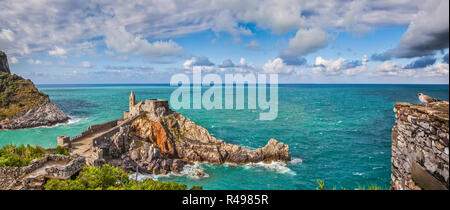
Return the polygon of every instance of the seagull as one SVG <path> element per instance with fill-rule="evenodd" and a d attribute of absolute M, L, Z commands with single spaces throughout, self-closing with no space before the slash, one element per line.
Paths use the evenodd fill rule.
<path fill-rule="evenodd" d="M 418 96 L 420 101 L 425 104 L 440 101 L 427 95 L 422 94 L 424 93 L 420 93 L 416 96 Z"/>

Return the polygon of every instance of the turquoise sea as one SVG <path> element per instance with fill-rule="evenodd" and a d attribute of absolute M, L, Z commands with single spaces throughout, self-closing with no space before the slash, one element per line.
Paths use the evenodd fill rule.
<path fill-rule="evenodd" d="M 279 85 L 278 117 L 271 121 L 262 121 L 258 120 L 260 110 L 198 110 L 192 109 L 176 110 L 207 129 L 217 138 L 252 149 L 264 146 L 271 137 L 290 145 L 293 161 L 289 163 L 257 164 L 240 166 L 199 164 L 189 167 L 182 176 L 169 175 L 152 177 L 162 180 L 171 180 L 191 185 L 201 185 L 206 189 L 316 189 L 318 179 L 323 179 L 328 187 L 354 189 L 360 186 L 376 185 L 388 187 L 390 181 L 391 129 L 395 122 L 393 108 L 394 102 L 403 102 L 420 103 L 415 95 L 419 92 L 444 100 L 448 100 L 449 85 L 306 85 Z M 91 125 L 116 119 L 122 117 L 123 111 L 128 109 L 128 97 L 131 90 L 135 92 L 138 101 L 153 98 L 169 99 L 172 92 L 176 87 L 165 85 L 38 85 L 38 89 L 49 95 L 52 101 L 73 119 L 67 124 L 29 129 L 0 131 L 0 146 L 12 143 L 38 145 L 45 147 L 55 147 L 57 135 L 75 136 Z M 197 169 L 201 169 L 207 174 L 206 178 L 198 179 L 192 176 L 192 172 Z"/>

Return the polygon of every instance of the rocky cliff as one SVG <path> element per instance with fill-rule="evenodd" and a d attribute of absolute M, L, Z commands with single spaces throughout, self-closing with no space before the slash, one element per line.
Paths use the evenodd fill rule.
<path fill-rule="evenodd" d="M 446 100 L 423 105 L 404 103 L 396 103 L 394 109 L 397 120 L 392 131 L 392 161 L 391 188 L 398 190 L 419 190 L 423 189 L 428 190 L 447 190 L 449 186 L 449 104 Z"/>
<path fill-rule="evenodd" d="M 115 166 L 119 166 L 127 170 L 135 171 L 136 169 L 143 173 L 162 174 L 170 172 L 180 172 L 185 164 L 190 164 L 194 162 L 206 162 L 216 164 L 230 163 L 235 164 L 241 164 L 261 162 L 281 161 L 285 162 L 290 160 L 289 146 L 271 138 L 265 147 L 251 150 L 219 140 L 210 135 L 206 129 L 197 125 L 189 119 L 180 114 L 169 109 L 167 105 L 154 108 L 155 112 L 148 112 L 142 113 L 129 124 L 122 126 L 118 132 L 111 136 L 109 135 L 95 143 L 93 150 L 93 157 L 87 157 L 94 160 L 97 165 L 107 163 Z"/>
<path fill-rule="evenodd" d="M 3 72 L 9 74 L 10 74 L 10 71 L 8 62 L 7 58 L 6 53 L 5 53 L 2 51 L 0 51 L 0 73 Z"/>
<path fill-rule="evenodd" d="M 10 118 L 5 118 L 7 119 L 0 120 L 0 129 L 16 129 L 29 128 L 41 126 L 49 126 L 54 125 L 58 123 L 62 123 L 67 122 L 70 118 L 55 105 L 49 101 L 35 106 L 32 109 L 25 111 Z"/>
<path fill-rule="evenodd" d="M 40 126 L 50 126 L 59 123 L 65 122 L 70 118 L 60 110 L 57 106 L 52 103 L 47 95 L 39 91 L 30 80 L 27 80 L 17 75 L 11 75 L 9 72 L 9 68 L 7 60 L 2 60 L 3 58 L 1 55 L 5 53 L 0 51 L 0 124 L 0 129 L 13 129 L 28 128 Z M 6 59 L 6 55 L 3 57 Z"/>

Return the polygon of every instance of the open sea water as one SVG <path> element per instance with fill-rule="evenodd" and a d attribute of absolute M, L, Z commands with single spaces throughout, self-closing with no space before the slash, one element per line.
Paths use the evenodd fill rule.
<path fill-rule="evenodd" d="M 190 186 L 201 185 L 206 189 L 316 189 L 318 179 L 324 180 L 327 188 L 345 189 L 353 189 L 364 186 L 375 185 L 388 188 L 390 183 L 391 163 L 391 129 L 395 122 L 393 107 L 395 102 L 419 103 L 416 94 L 420 92 L 444 100 L 449 100 L 449 85 L 343 85 L 303 84 L 301 85 L 280 85 L 278 89 L 278 117 L 271 121 L 258 121 L 260 110 L 226 110 L 186 109 L 176 110 L 208 130 L 216 138 L 251 149 L 263 147 L 271 137 L 289 145 L 292 158 L 290 163 L 250 164 L 241 166 L 231 165 L 215 165 L 201 163 L 186 167 L 182 175 L 142 176 L 165 181 L 176 181 Z M 128 110 L 128 99 L 131 89 L 135 92 L 138 101 L 153 98 L 170 99 L 170 94 L 177 88 L 166 85 L 37 85 L 38 89 L 49 95 L 52 101 L 72 118 L 69 123 L 30 129 L 0 131 L 0 146 L 8 144 L 26 144 L 52 147 L 56 147 L 56 137 L 62 135 L 75 136 L 91 125 L 116 119 L 123 116 L 123 111 Z M 202 179 L 194 176 L 196 170 L 201 170 L 207 174 Z M 210 87 L 202 87 L 203 91 Z"/>

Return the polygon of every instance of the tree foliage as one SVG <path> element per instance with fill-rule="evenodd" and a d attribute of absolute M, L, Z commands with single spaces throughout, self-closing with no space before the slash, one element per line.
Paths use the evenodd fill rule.
<path fill-rule="evenodd" d="M 45 156 L 46 152 L 47 151 L 43 148 L 38 146 L 29 146 L 31 145 L 24 146 L 23 144 L 19 146 L 11 145 L 7 145 L 1 148 L 0 151 L 0 167 L 9 166 L 20 167 L 29 165 L 32 160 L 41 158 Z"/>
<path fill-rule="evenodd" d="M 67 150 L 66 148 L 59 146 L 57 146 L 53 152 L 53 154 L 59 154 L 69 156 L 70 154 Z"/>
<path fill-rule="evenodd" d="M 140 182 L 138 182 L 129 178 L 129 174 L 122 169 L 105 164 L 100 169 L 92 166 L 85 166 L 78 176 L 73 180 L 63 180 L 51 179 L 44 186 L 46 190 L 186 190 L 188 185 L 172 182 L 167 182 L 155 181 L 151 179 L 146 179 Z M 202 186 L 196 186 L 192 188 L 197 190 L 202 189 Z"/>

